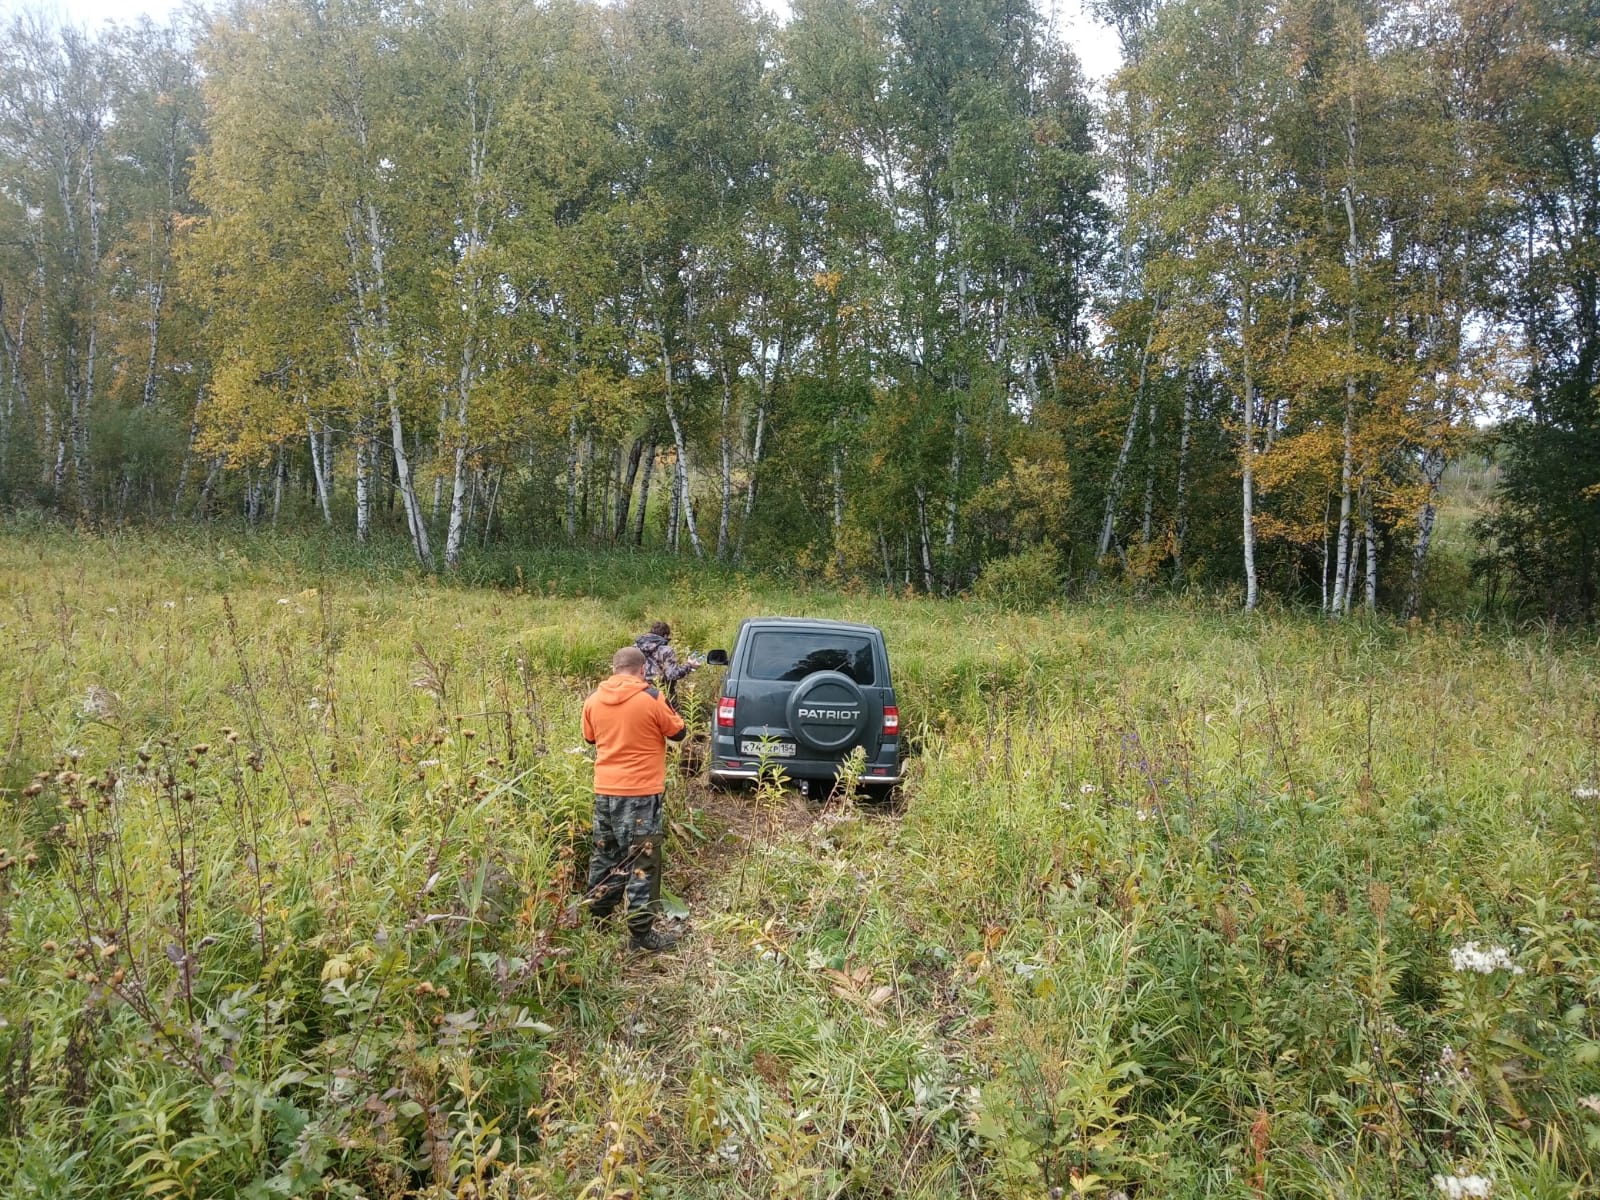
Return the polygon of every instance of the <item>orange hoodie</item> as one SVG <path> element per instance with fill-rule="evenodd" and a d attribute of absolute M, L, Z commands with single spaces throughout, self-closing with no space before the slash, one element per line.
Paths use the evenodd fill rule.
<path fill-rule="evenodd" d="M 596 794 L 622 796 L 647 796 L 665 791 L 665 741 L 681 739 L 685 731 L 684 721 L 644 679 L 631 675 L 615 675 L 605 681 L 584 703 L 582 715 L 583 739 L 597 746 L 594 786 Z"/>

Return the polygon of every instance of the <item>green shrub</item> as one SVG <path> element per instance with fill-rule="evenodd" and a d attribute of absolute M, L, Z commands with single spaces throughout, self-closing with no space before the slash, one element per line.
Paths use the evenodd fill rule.
<path fill-rule="evenodd" d="M 979 600 L 1007 610 L 1026 611 L 1047 607 L 1061 598 L 1064 578 L 1057 549 L 1053 543 L 1045 542 L 1024 551 L 989 561 L 983 568 L 973 589 L 974 596 Z"/>

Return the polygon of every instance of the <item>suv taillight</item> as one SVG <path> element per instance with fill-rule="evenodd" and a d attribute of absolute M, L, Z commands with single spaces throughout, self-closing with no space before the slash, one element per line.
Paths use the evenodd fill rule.
<path fill-rule="evenodd" d="M 730 728 L 734 726 L 735 720 L 735 699 L 730 697 L 724 697 L 719 700 L 716 716 L 717 726 L 724 728 Z"/>
<path fill-rule="evenodd" d="M 899 730 L 899 719 L 897 706 L 885 706 L 883 712 L 883 735 L 897 735 Z"/>

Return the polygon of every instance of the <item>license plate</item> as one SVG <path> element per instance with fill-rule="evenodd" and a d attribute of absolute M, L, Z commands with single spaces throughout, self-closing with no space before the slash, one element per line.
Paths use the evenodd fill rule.
<path fill-rule="evenodd" d="M 744 740 L 740 744 L 740 751 L 742 756 L 749 758 L 772 757 L 778 758 L 796 756 L 796 745 L 791 742 L 772 741 L 768 742 Z"/>

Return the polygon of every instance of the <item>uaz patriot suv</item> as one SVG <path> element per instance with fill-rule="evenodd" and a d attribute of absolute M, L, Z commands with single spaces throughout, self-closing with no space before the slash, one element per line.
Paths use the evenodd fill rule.
<path fill-rule="evenodd" d="M 712 781 L 756 780 L 763 764 L 781 767 L 786 776 L 804 784 L 834 781 L 842 762 L 857 745 L 864 748 L 866 759 L 862 782 L 887 791 L 901 781 L 901 763 L 898 709 L 883 634 L 876 627 L 829 620 L 754 617 L 741 623 L 716 711 L 712 738 L 710 772 Z"/>

